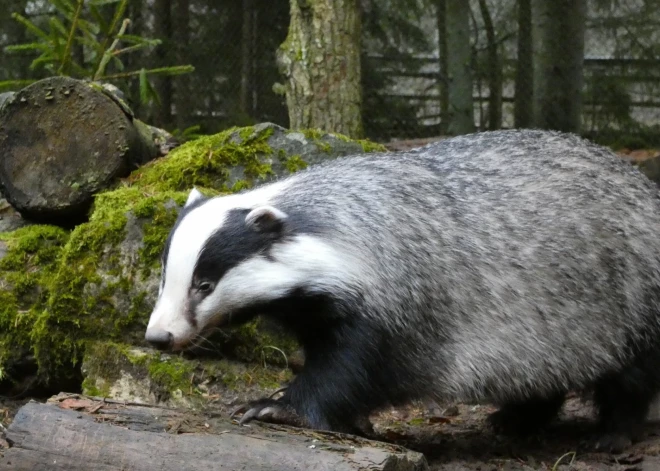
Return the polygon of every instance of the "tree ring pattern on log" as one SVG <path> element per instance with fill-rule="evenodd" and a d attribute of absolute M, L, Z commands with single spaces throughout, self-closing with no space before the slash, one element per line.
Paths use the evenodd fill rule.
<path fill-rule="evenodd" d="M 52 77 L 35 83 L 23 89 L 0 110 L 0 153 L 3 157 L 0 163 L 0 185 L 8 201 L 25 216 L 38 220 L 53 221 L 82 218 L 90 205 L 94 194 L 110 185 L 119 177 L 126 176 L 142 158 L 145 147 L 129 116 L 107 96 L 84 82 L 64 77 Z"/>

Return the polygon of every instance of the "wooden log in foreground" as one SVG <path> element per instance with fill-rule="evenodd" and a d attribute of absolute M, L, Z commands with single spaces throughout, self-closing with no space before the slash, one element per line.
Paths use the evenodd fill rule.
<path fill-rule="evenodd" d="M 159 150 L 152 137 L 150 128 L 134 118 L 126 105 L 100 86 L 65 77 L 52 77 L 34 83 L 18 92 L 0 108 L 0 185 L 7 200 L 26 217 L 36 220 L 59 223 L 68 219 L 81 219 L 90 205 L 94 194 L 107 187 L 139 166 L 158 156 Z"/>
<path fill-rule="evenodd" d="M 72 395 L 60 394 L 45 404 L 30 402 L 20 409 L 6 432 L 6 440 L 12 447 L 0 451 L 0 469 L 18 471 L 199 471 L 222 470 L 279 471 L 310 470 L 346 471 L 357 470 L 420 471 L 428 469 L 424 455 L 395 446 L 351 436 L 254 423 L 240 428 L 225 419 L 202 414 L 134 404 L 126 405 Z"/>

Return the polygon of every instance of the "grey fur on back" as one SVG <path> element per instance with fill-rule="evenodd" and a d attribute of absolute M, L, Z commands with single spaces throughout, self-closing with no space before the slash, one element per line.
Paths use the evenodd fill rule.
<path fill-rule="evenodd" d="M 580 388 L 609 372 L 623 367 L 647 349 L 658 349 L 660 293 L 660 202 L 655 185 L 611 152 L 572 135 L 529 130 L 489 132 L 451 139 L 405 153 L 345 158 L 292 175 L 286 190 L 275 197 L 272 204 L 301 220 L 312 221 L 313 230 L 345 252 L 348 262 L 362 263 L 368 275 L 356 289 L 366 298 L 364 315 L 376 318 L 397 335 L 393 349 L 406 357 L 411 372 L 409 389 L 428 395 L 474 400 L 487 399 L 500 403 L 525 397 L 530 393 L 551 394 L 560 389 Z"/>

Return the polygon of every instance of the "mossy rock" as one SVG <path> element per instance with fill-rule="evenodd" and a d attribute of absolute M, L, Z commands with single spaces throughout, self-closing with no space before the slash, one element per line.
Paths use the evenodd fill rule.
<path fill-rule="evenodd" d="M 215 135 L 203 137 L 182 145 L 166 157 L 151 162 L 134 172 L 127 180 L 128 185 L 156 191 L 186 191 L 195 186 L 226 192 L 236 191 L 288 175 L 307 166 L 335 158 L 358 153 L 385 151 L 385 147 L 368 141 L 353 141 L 342 135 L 311 130 L 289 131 L 270 122 L 251 127 L 230 129 Z"/>
<path fill-rule="evenodd" d="M 49 294 L 49 283 L 57 271 L 59 258 L 69 235 L 65 230 L 51 226 L 33 225 L 0 234 L 0 379 L 10 383 L 25 372 L 26 364 L 35 353 L 35 349 L 41 338 L 49 334 L 41 329 Z"/>
<path fill-rule="evenodd" d="M 82 364 L 84 394 L 92 396 L 175 407 L 180 406 L 202 408 L 211 401 L 220 398 L 225 403 L 255 399 L 268 392 L 274 392 L 292 378 L 289 369 L 259 364 L 247 364 L 225 359 L 213 360 L 187 359 L 125 344 L 98 341 L 88 344 Z"/>
<path fill-rule="evenodd" d="M 43 291 L 34 307 L 29 307 L 31 319 L 23 328 L 11 327 L 24 309 L 16 303 L 5 303 L 4 325 L 10 342 L 0 343 L 0 369 L 17 346 L 34 355 L 41 377 L 55 381 L 73 371 L 85 354 L 87 345 L 101 340 L 142 347 L 144 331 L 157 296 L 160 268 L 160 255 L 167 236 L 190 189 L 195 186 L 207 194 L 220 194 L 242 190 L 294 172 L 312 163 L 349 154 L 385 150 L 380 146 L 363 141 L 351 141 L 344 137 L 308 131 L 298 133 L 267 123 L 259 126 L 233 129 L 185 143 L 163 158 L 153 161 L 134 172 L 119 187 L 96 195 L 89 222 L 77 226 L 70 234 L 42 225 L 43 231 L 52 230 L 59 234 L 57 250 L 46 268 L 42 263 L 43 276 L 36 281 Z M 218 355 L 242 361 L 284 365 L 287 357 L 297 351 L 296 343 L 277 329 L 263 329 L 265 321 L 259 320 L 225 332 L 214 340 Z M 13 297 L 13 287 L 6 291 Z M 17 237 L 27 233 L 15 231 Z"/>

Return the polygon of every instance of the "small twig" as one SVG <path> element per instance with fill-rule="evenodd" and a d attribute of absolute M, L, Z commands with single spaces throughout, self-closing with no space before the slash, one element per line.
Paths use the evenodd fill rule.
<path fill-rule="evenodd" d="M 104 405 L 104 402 L 106 401 L 104 401 L 100 403 L 91 408 L 92 409 L 87 410 L 87 413 L 92 414 L 93 414 L 99 411 Z"/>
<path fill-rule="evenodd" d="M 146 70 L 146 74 L 153 75 L 163 74 L 170 75 L 185 74 L 194 71 L 194 67 L 190 66 L 175 66 L 171 67 L 167 67 L 157 68 Z M 114 79 L 119 79 L 132 77 L 140 75 L 142 71 L 131 71 L 133 72 L 118 73 L 105 76 L 101 77 L 107 80 Z"/>
<path fill-rule="evenodd" d="M 113 55 L 113 51 L 116 49 L 119 44 L 121 36 L 124 34 L 130 23 L 130 19 L 126 18 L 122 23 L 122 25 L 112 44 L 104 53 L 98 68 L 94 76 L 94 80 L 98 80 L 102 76 L 104 71 L 106 67 Z"/>
<path fill-rule="evenodd" d="M 163 406 L 156 404 L 152 404 L 135 402 L 114 400 L 97 396 L 91 396 L 80 394 L 71 394 L 61 399 L 77 397 L 81 398 L 85 398 L 97 401 L 101 401 L 105 403 L 110 404 L 129 406 L 134 406 L 167 410 L 174 411 L 180 411 L 179 409 L 170 407 Z M 57 398 L 59 401 L 60 399 L 58 396 Z"/>

